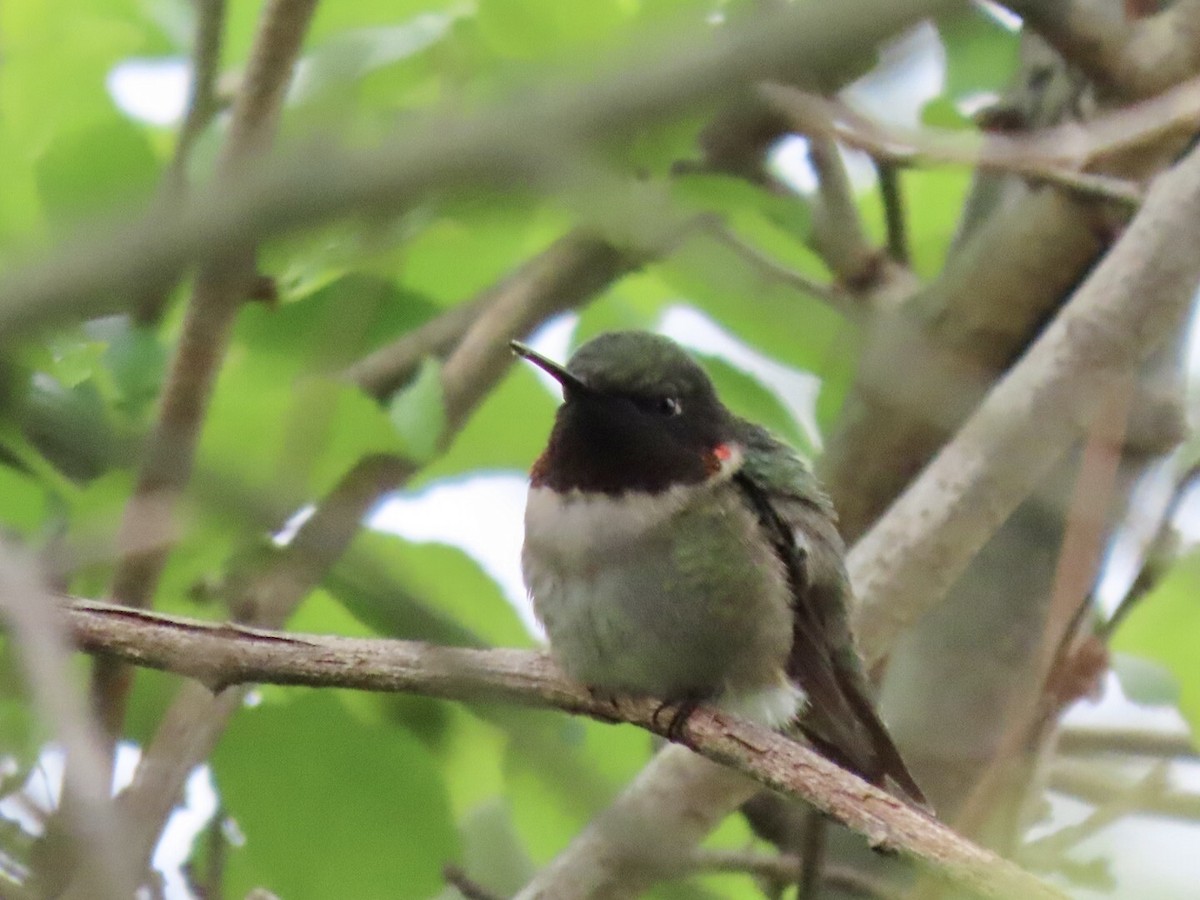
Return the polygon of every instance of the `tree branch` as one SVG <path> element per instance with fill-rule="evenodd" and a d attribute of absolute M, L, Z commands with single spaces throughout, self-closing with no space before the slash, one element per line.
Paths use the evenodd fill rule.
<path fill-rule="evenodd" d="M 75 602 L 64 608 L 79 648 L 195 678 L 217 693 L 235 684 L 270 683 L 412 693 L 452 700 L 490 700 L 553 707 L 608 722 L 625 721 L 666 737 L 670 722 L 658 713 L 662 704 L 651 698 L 623 698 L 615 703 L 595 698 L 589 691 L 565 679 L 545 654 L 531 651 L 466 649 L 402 641 L 293 634 L 167 616 L 106 604 Z M 932 867 L 954 883 L 988 897 L 1063 898 L 1060 893 L 1014 865 L 966 841 L 935 820 L 870 785 L 792 739 L 706 708 L 688 720 L 686 738 L 695 750 L 715 762 L 732 767 L 768 787 L 809 802 L 866 836 L 873 845 L 905 853 Z"/>
<path fill-rule="evenodd" d="M 141 536 L 167 518 L 189 477 L 199 433 L 236 313 L 255 274 L 253 245 L 246 244 L 203 266 L 197 275 L 180 337 L 162 393 L 159 416 L 122 521 L 119 540 L 124 552 L 114 575 L 110 595 L 115 602 L 137 607 L 149 606 L 169 553 L 169 541 L 148 549 Z M 227 184 L 246 159 L 260 152 L 271 140 L 299 50 L 317 0 L 270 0 L 264 11 L 242 88 L 238 95 L 219 164 L 220 179 Z M 130 683 L 127 670 L 98 659 L 93 673 L 92 696 L 106 733 L 112 741 L 121 730 Z"/>
<path fill-rule="evenodd" d="M 1109 765 L 1060 760 L 1052 764 L 1049 785 L 1052 789 L 1084 800 L 1097 806 L 1104 806 L 1124 797 L 1129 798 L 1132 790 L 1132 812 L 1182 819 L 1191 822 L 1200 822 L 1200 794 L 1176 789 L 1151 792 L 1138 792 L 1136 783 L 1122 782 Z"/>
<path fill-rule="evenodd" d="M 179 131 L 175 153 L 171 163 L 171 177 L 176 186 L 181 189 L 186 180 L 186 172 L 193 146 L 217 112 L 219 106 L 216 90 L 216 83 L 219 72 L 221 43 L 226 16 L 227 0 L 194 0 L 196 23 L 192 57 L 190 91 L 185 115 Z"/>
<path fill-rule="evenodd" d="M 1112 15 L 1104 5 L 1090 0 L 1001 0 L 1002 4 L 1020 16 L 1066 59 L 1081 70 L 1108 95 L 1123 98 L 1146 97 L 1194 73 L 1200 61 L 1200 4 L 1193 0 L 1179 0 L 1155 15 L 1131 22 Z"/>
<path fill-rule="evenodd" d="M 855 548 L 848 561 L 854 585 L 863 601 L 856 617 L 862 649 L 869 659 L 878 661 L 897 634 L 940 600 L 979 549 L 1086 427 L 1104 396 L 1184 322 L 1200 275 L 1200 237 L 1190 225 L 1200 219 L 1200 150 L 1193 150 L 1174 168 L 1156 180 L 1139 215 L 1030 350 L 1001 381 L 955 437 Z"/>
<path fill-rule="evenodd" d="M 1163 143 L 1164 139 L 1189 134 L 1200 124 L 1200 81 L 1194 79 L 1148 100 L 1101 115 L 1085 124 L 1071 122 L 1027 132 L 991 132 L 984 136 L 932 129 L 904 130 L 885 126 L 841 104 L 789 86 L 765 85 L 759 90 L 773 106 L 787 116 L 798 134 L 827 134 L 850 147 L 864 151 L 878 160 L 903 167 L 939 163 L 971 166 L 983 171 L 1008 173 L 1060 186 L 1067 190 L 1135 206 L 1143 200 L 1142 187 L 1136 182 L 1087 170 L 1122 155 L 1129 155 Z"/>
<path fill-rule="evenodd" d="M 467 117 L 441 116 L 406 125 L 404 133 L 376 149 L 367 151 L 313 146 L 242 167 L 235 191 L 209 191 L 174 217 L 155 213 L 138 219 L 109 222 L 80 239 L 63 245 L 47 258 L 0 278 L 0 335 L 26 334 L 65 315 L 113 310 L 113 296 L 173 277 L 189 262 L 346 215 L 391 213 L 408 205 L 417 193 L 441 187 L 534 181 L 547 178 L 545 147 L 613 139 L 643 126 L 651 118 L 733 98 L 764 77 L 813 83 L 832 81 L 864 51 L 949 0 L 861 0 L 857 3 L 789 8 L 714 32 L 708 26 L 690 38 L 680 37 L 669 54 L 655 47 L 589 84 L 560 79 L 555 90 L 498 105 Z"/>
<path fill-rule="evenodd" d="M 67 622 L 55 598 L 44 588 L 32 559 L 0 542 L 0 616 L 22 663 L 32 707 L 44 717 L 44 724 L 62 745 L 71 763 L 64 772 L 64 789 L 76 799 L 56 828 L 47 827 L 48 851 L 56 860 L 87 868 L 92 880 L 93 896 L 117 900 L 132 896 L 142 870 L 126 866 L 118 851 L 128 832 L 128 820 L 116 810 L 109 787 L 111 779 L 102 734 L 70 673 L 71 651 Z M 58 891 L 62 872 L 38 871 L 38 894 Z M 65 835 L 70 843 L 58 843 Z"/>
<path fill-rule="evenodd" d="M 1045 470 L 1085 428 L 1090 411 L 1115 378 L 1125 377 L 1134 363 L 1184 319 L 1200 272 L 1200 236 L 1190 225 L 1200 218 L 1200 151 L 1193 151 L 1173 170 L 1156 181 L 1134 223 L 1064 310 L 953 441 L 851 552 L 848 563 L 860 604 L 855 611 L 861 648 L 869 660 L 879 660 L 901 629 L 937 603 L 985 538 L 1007 517 Z M 682 757 L 653 761 L 636 784 L 615 801 L 609 812 L 624 821 L 636 821 L 647 833 L 670 834 L 678 841 L 699 840 L 709 827 L 748 796 L 737 784 L 709 785 L 704 769 Z M 636 856 L 622 855 L 620 842 L 598 825 L 585 830 L 533 883 L 523 896 L 603 897 L 635 867 Z M 581 869 L 588 872 L 587 887 L 573 887 Z M 588 860 L 600 858 L 599 871 Z"/>
<path fill-rule="evenodd" d="M 512 359 L 507 342 L 512 336 L 525 336 L 548 317 L 572 305 L 579 305 L 633 263 L 602 241 L 573 232 L 492 289 L 486 315 L 476 317 L 443 368 L 443 397 L 450 424 L 442 440 L 448 442 L 471 410 L 504 373 Z M 361 527 L 362 519 L 380 497 L 402 486 L 419 468 L 406 460 L 390 456 L 363 458 L 322 501 L 269 566 L 249 574 L 230 604 L 238 617 L 268 627 L 280 627 L 350 544 Z M 136 772 L 132 785 L 121 795 L 121 805 L 131 811 L 135 827 L 129 851 L 148 861 L 161 829 L 190 770 L 208 756 L 240 702 L 239 690 L 224 691 L 218 697 L 190 682 L 185 683 L 165 715 Z"/>
<path fill-rule="evenodd" d="M 698 872 L 742 872 L 780 883 L 797 883 L 803 874 L 803 860 L 796 856 L 747 851 L 697 850 L 690 862 Z M 899 900 L 902 894 L 889 884 L 853 869 L 828 865 L 822 869 L 822 881 L 830 887 L 843 890 L 852 894 L 879 898 L 879 900 Z"/>
<path fill-rule="evenodd" d="M 1137 756 L 1194 759 L 1200 756 L 1200 752 L 1190 735 L 1185 732 L 1170 733 L 1122 728 L 1068 727 L 1061 731 L 1057 739 L 1057 749 L 1060 754 L 1071 755 L 1115 754 Z"/>

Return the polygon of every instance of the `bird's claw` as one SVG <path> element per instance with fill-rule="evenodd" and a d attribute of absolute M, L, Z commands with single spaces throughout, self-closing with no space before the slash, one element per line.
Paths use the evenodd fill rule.
<path fill-rule="evenodd" d="M 585 685 L 586 689 L 591 698 L 595 701 L 606 705 L 610 707 L 614 717 L 620 717 L 621 713 L 618 695 L 605 689 L 591 685 Z"/>
<path fill-rule="evenodd" d="M 674 711 L 663 733 L 668 740 L 686 745 L 686 725 L 691 716 L 704 700 L 702 696 L 690 694 L 677 701 L 663 701 L 655 710 L 651 718 L 652 725 L 657 729 L 661 728 L 660 718 L 664 710 L 674 707 Z"/>

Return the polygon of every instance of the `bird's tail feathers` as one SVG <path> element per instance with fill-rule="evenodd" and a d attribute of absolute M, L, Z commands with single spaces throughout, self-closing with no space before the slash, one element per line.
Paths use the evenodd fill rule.
<path fill-rule="evenodd" d="M 932 808 L 908 768 L 858 678 L 835 667 L 834 678 L 825 680 L 826 686 L 832 688 L 830 681 L 837 683 L 838 691 L 824 691 L 820 703 L 810 692 L 810 703 L 797 724 L 809 742 L 827 757 L 875 785 L 890 790 L 889 782 L 914 806 L 933 815 Z"/>

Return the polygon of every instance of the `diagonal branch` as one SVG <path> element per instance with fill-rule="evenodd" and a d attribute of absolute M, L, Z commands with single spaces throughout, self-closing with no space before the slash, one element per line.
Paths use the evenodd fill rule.
<path fill-rule="evenodd" d="M 631 63 L 612 67 L 611 73 L 586 84 L 560 78 L 552 90 L 498 104 L 466 117 L 444 114 L 406 125 L 404 133 L 369 151 L 313 146 L 244 167 L 236 191 L 209 191 L 174 217 L 151 214 L 138 219 L 115 221 L 59 248 L 44 260 L 8 273 L 0 281 L 0 334 L 26 333 L 65 315 L 113 310 L 113 296 L 170 278 L 190 262 L 343 216 L 387 214 L 406 207 L 418 193 L 445 187 L 494 185 L 547 179 L 545 148 L 611 141 L 632 133 L 653 119 L 736 98 L 763 77 L 812 83 L 834 81 L 880 41 L 930 13 L 949 0 L 860 0 L 848 4 L 796 6 L 721 28 L 678 37 L 669 53 L 650 47 Z"/>
<path fill-rule="evenodd" d="M 1184 321 L 1200 271 L 1200 235 L 1193 226 L 1200 217 L 1200 150 L 1195 150 L 1154 183 L 1140 212 L 1109 255 L 963 429 L 850 554 L 849 565 L 860 603 L 856 615 L 862 649 L 869 659 L 878 661 L 901 630 L 938 602 L 980 546 L 1084 428 L 1106 390 Z M 732 783 L 713 784 L 713 775 L 686 758 L 659 756 L 609 810 L 610 816 L 638 823 L 640 829 L 694 843 L 749 794 Z M 601 827 L 589 827 L 527 888 L 524 897 L 603 898 L 637 866 L 637 858 Z M 585 871 L 586 887 L 576 886 Z"/>
<path fill-rule="evenodd" d="M 1159 13 L 1136 21 L 1128 21 L 1112 15 L 1108 5 L 1089 0 L 1001 0 L 1002 4 L 1020 16 L 1066 59 L 1082 71 L 1108 94 L 1124 98 L 1148 96 L 1194 72 L 1200 62 L 1200 4 L 1195 0 L 1178 0 Z"/>
<path fill-rule="evenodd" d="M 1192 226 L 1200 217 L 1200 149 L 1193 149 L 1177 166 L 1156 180 L 1139 215 L 1026 355 L 995 388 L 960 431 L 856 547 L 848 560 L 853 582 L 863 601 L 857 616 L 862 647 L 869 660 L 878 660 L 899 633 L 942 598 L 983 544 L 1078 437 L 1105 398 L 1135 367 L 1181 326 L 1190 309 L 1200 274 L 1200 236 Z"/>
<path fill-rule="evenodd" d="M 65 607 L 78 645 L 86 651 L 117 656 L 128 662 L 164 669 L 197 679 L 218 693 L 233 685 L 259 682 L 411 693 L 454 700 L 481 699 L 552 707 L 609 722 L 625 721 L 665 737 L 670 727 L 654 698 L 626 698 L 612 703 L 565 679 L 546 655 L 535 651 L 466 649 L 403 641 L 292 634 L 161 615 L 104 604 L 76 602 Z M 987 897 L 1062 898 L 1062 894 L 1018 867 L 965 840 L 935 820 L 847 772 L 801 744 L 775 732 L 705 708 L 691 717 L 686 727 L 688 743 L 707 758 L 744 773 L 765 786 L 809 802 L 866 836 L 872 844 L 909 855 L 958 885 Z"/>

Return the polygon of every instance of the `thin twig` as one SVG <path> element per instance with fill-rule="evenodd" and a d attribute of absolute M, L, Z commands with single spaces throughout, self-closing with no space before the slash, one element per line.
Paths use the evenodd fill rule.
<path fill-rule="evenodd" d="M 1129 756 L 1137 756 L 1190 759 L 1200 756 L 1200 752 L 1190 734 L 1186 732 L 1169 733 L 1118 728 L 1068 727 L 1061 730 L 1057 738 L 1056 748 L 1059 754 L 1072 755 L 1118 754 Z"/>
<path fill-rule="evenodd" d="M 1087 764 L 1074 760 L 1068 762 L 1059 760 L 1051 767 L 1049 785 L 1051 789 L 1079 798 L 1096 805 L 1103 805 L 1128 791 L 1130 784 L 1122 785 L 1119 776 L 1115 776 L 1111 765 Z M 1191 822 L 1200 821 L 1200 794 L 1174 789 L 1149 794 L 1143 793 L 1135 796 L 1136 804 L 1131 812 L 1168 817 Z"/>
<path fill-rule="evenodd" d="M 500 895 L 488 890 L 473 880 L 458 866 L 451 864 L 445 864 L 442 871 L 443 877 L 447 884 L 453 887 L 467 900 L 501 900 Z"/>
<path fill-rule="evenodd" d="M 1062 700 L 1049 683 L 1057 670 L 1069 665 L 1070 649 L 1080 610 L 1086 608 L 1103 549 L 1128 415 L 1132 385 L 1130 380 L 1114 386 L 1092 426 L 1077 476 L 1069 515 L 1039 649 L 1026 678 L 1027 689 L 1014 691 L 1004 718 L 1005 727 L 988 766 L 967 797 L 955 821 L 955 827 L 964 834 L 978 834 L 1004 788 L 1009 784 L 1014 768 L 1038 735 L 1060 710 Z"/>
<path fill-rule="evenodd" d="M 215 83 L 219 72 L 221 45 L 226 16 L 226 0 L 193 0 L 196 16 L 194 40 L 192 49 L 190 91 L 174 154 L 155 202 L 165 216 L 176 214 L 185 199 L 187 190 L 187 170 L 195 142 L 216 114 L 218 108 Z M 144 285 L 135 313 L 137 321 L 143 324 L 158 323 L 175 283 L 175 278 Z"/>
<path fill-rule="evenodd" d="M 142 535 L 167 524 L 178 495 L 189 479 L 196 443 L 237 310 L 254 276 L 254 253 L 249 244 L 200 269 L 164 388 L 157 422 L 121 525 L 120 542 L 138 548 L 125 554 L 117 565 L 110 593 L 113 601 L 140 608 L 149 606 L 168 557 L 170 538 L 147 552 Z M 237 99 L 218 168 L 227 182 L 246 159 L 260 152 L 273 137 L 283 97 L 317 0 L 270 0 L 263 14 L 241 92 Z M 103 658 L 95 663 L 92 682 L 92 697 L 109 740 L 114 742 L 122 727 L 130 684 L 130 672 Z"/>
<path fill-rule="evenodd" d="M 746 851 L 728 851 L 700 849 L 693 854 L 691 864 L 699 872 L 743 872 L 775 882 L 797 883 L 802 876 L 802 860 L 797 856 Z M 897 900 L 901 896 L 891 885 L 846 866 L 828 865 L 823 868 L 823 881 L 830 887 L 857 895 L 885 900 Z"/>
<path fill-rule="evenodd" d="M 456 700 L 484 699 L 552 707 L 604 721 L 626 721 L 665 737 L 671 725 L 656 713 L 662 704 L 652 698 L 624 698 L 616 705 L 565 679 L 546 655 L 535 651 L 466 649 L 383 639 L 360 639 L 278 632 L 170 616 L 108 604 L 77 601 L 65 607 L 76 643 L 85 651 L 112 654 L 134 664 L 159 668 L 196 678 L 217 693 L 233 685 L 262 682 L 410 693 Z M 688 719 L 687 745 L 721 765 L 731 766 L 771 788 L 809 802 L 864 835 L 876 846 L 883 846 L 919 859 L 956 884 L 990 897 L 1063 898 L 1059 892 L 993 854 L 969 843 L 930 817 L 865 782 L 784 735 L 705 709 Z"/>
<path fill-rule="evenodd" d="M 889 161 L 873 157 L 877 172 L 885 216 L 888 255 L 897 263 L 908 266 L 912 263 L 909 245 L 906 213 L 902 191 L 901 174 L 897 165 Z"/>
<path fill-rule="evenodd" d="M 1098 637 L 1107 642 L 1134 608 L 1156 588 L 1180 551 L 1178 528 L 1175 520 L 1182 502 L 1200 480 L 1200 463 L 1191 466 L 1181 475 L 1163 514 L 1158 528 L 1146 551 L 1141 566 L 1133 583 L 1114 611 L 1097 629 Z"/>
<path fill-rule="evenodd" d="M 1175 134 L 1191 119 L 1200 118 L 1200 85 L 1176 88 L 1169 99 L 1160 98 L 1102 116 L 1084 125 L 1069 123 L 1038 131 L 1011 134 L 991 133 L 985 136 L 931 130 L 907 131 L 886 127 L 842 105 L 790 86 L 766 85 L 760 90 L 777 108 L 790 114 L 794 128 L 800 133 L 830 135 L 848 146 L 866 152 L 878 161 L 896 166 L 916 166 L 936 163 L 966 165 L 982 170 L 1015 174 L 1058 185 L 1068 190 L 1136 206 L 1144 197 L 1142 186 L 1126 179 L 1084 171 L 1097 160 L 1163 140 L 1164 134 Z M 1180 99 L 1194 104 L 1180 110 Z"/>
<path fill-rule="evenodd" d="M 186 171 L 195 142 L 214 117 L 219 108 L 216 87 L 220 66 L 221 41 L 226 17 L 227 0 L 192 0 L 196 13 L 195 35 L 192 55 L 190 91 L 185 114 L 179 130 L 175 153 L 171 163 L 171 175 L 176 185 L 182 188 L 186 181 Z"/>
<path fill-rule="evenodd" d="M 459 303 L 422 325 L 406 333 L 392 342 L 368 354 L 345 368 L 341 375 L 343 379 L 357 385 L 367 393 L 381 400 L 405 385 L 417 371 L 422 361 L 429 357 L 441 358 L 454 347 L 485 305 L 490 301 L 490 295 L 485 293 L 469 301 Z"/>
<path fill-rule="evenodd" d="M 631 64 L 610 67 L 610 74 L 584 85 L 568 78 L 546 80 L 556 86 L 543 94 L 526 95 L 468 116 L 442 115 L 406 124 L 403 132 L 372 151 L 313 146 L 242 167 L 236 191 L 205 191 L 175 218 L 156 214 L 106 223 L 85 237 L 66 243 L 40 262 L 7 273 L 0 281 L 0 335 L 27 334 L 64 316 L 114 310 L 124 292 L 170 278 L 190 262 L 304 227 L 315 227 L 339 216 L 390 213 L 409 205 L 416 194 L 436 189 L 546 181 L 547 148 L 613 140 L 642 127 L 650 119 L 735 97 L 764 76 L 827 82 L 852 68 L 861 51 L 935 10 L 939 0 L 861 0 L 851 3 L 791 7 L 724 28 L 716 36 L 709 27 L 692 36 L 677 36 L 672 52 L 644 52 Z"/>
<path fill-rule="evenodd" d="M 809 134 L 808 157 L 818 179 L 818 193 L 812 204 L 811 244 L 843 284 L 856 291 L 865 290 L 875 283 L 880 273 L 880 253 L 867 236 L 838 146 L 827 133 L 815 131 Z"/>
<path fill-rule="evenodd" d="M 851 295 L 837 286 L 825 283 L 796 270 L 785 266 L 742 239 L 722 223 L 710 221 L 704 224 L 704 231 L 739 256 L 764 280 L 777 283 L 824 301 L 851 319 L 861 318 L 862 308 L 853 302 Z"/>
<path fill-rule="evenodd" d="M 817 810 L 808 810 L 805 819 L 801 851 L 802 862 L 800 876 L 797 880 L 797 900 L 816 900 L 820 896 L 825 878 L 825 870 L 827 843 L 827 821 Z"/>

